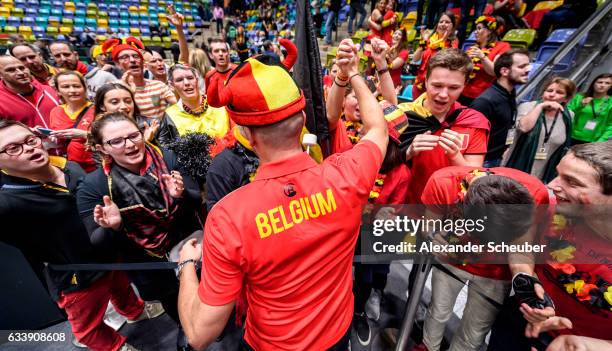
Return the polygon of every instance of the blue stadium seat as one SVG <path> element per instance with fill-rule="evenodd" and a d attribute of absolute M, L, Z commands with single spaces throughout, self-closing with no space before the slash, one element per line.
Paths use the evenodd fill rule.
<path fill-rule="evenodd" d="M 13 16 L 9 16 L 7 21 L 7 25 L 17 27 L 21 24 L 21 19 L 18 17 Z"/>
<path fill-rule="evenodd" d="M 576 30 L 577 29 L 555 29 L 549 36 L 545 41 L 545 42 L 549 43 L 553 43 L 562 44 L 567 41 Z"/>
<path fill-rule="evenodd" d="M 120 16 L 118 11 L 109 11 L 108 14 L 109 14 L 109 18 L 112 19 L 118 19 Z"/>
<path fill-rule="evenodd" d="M 559 47 L 569 39 L 576 29 L 557 29 L 551 33 L 551 34 L 540 47 L 536 56 L 535 62 L 542 64 L 559 49 Z M 581 47 L 585 44 L 587 37 L 583 36 L 576 47 L 573 47 L 570 52 L 557 63 L 553 68 L 553 72 L 558 73 L 567 71 L 571 66 Z"/>
<path fill-rule="evenodd" d="M 68 10 L 64 10 L 63 13 L 63 17 L 66 18 L 74 18 L 75 16 L 75 12 L 70 11 Z"/>
<path fill-rule="evenodd" d="M 96 33 L 96 34 L 101 35 L 106 35 L 107 31 L 106 28 L 97 28 Z"/>
<path fill-rule="evenodd" d="M 476 35 L 475 31 L 473 31 L 468 38 L 469 39 L 466 39 L 462 47 L 462 51 L 467 51 L 470 47 L 475 45 L 476 43 Z"/>
<path fill-rule="evenodd" d="M 34 27 L 35 25 L 35 21 L 33 17 L 24 17 L 22 20 L 22 25 L 27 26 Z"/>
<path fill-rule="evenodd" d="M 36 17 L 38 13 L 38 9 L 37 8 L 33 8 L 28 7 L 25 11 L 26 17 L 34 18 Z"/>
<path fill-rule="evenodd" d="M 140 27 L 141 35 L 146 36 L 150 36 L 151 34 L 149 27 L 142 26 Z"/>
<path fill-rule="evenodd" d="M 411 102 L 413 101 L 412 90 L 413 86 L 411 85 L 407 85 L 402 92 L 402 94 L 398 96 L 398 101 L 401 102 Z"/>
<path fill-rule="evenodd" d="M 130 28 L 130 24 L 128 20 L 124 19 L 121 19 L 119 22 L 120 29 L 121 28 Z"/>
<path fill-rule="evenodd" d="M 44 27 L 40 26 L 34 26 L 33 29 L 33 34 L 37 37 L 44 35 L 45 31 Z"/>
<path fill-rule="evenodd" d="M 73 31 L 72 33 L 74 36 L 78 36 L 84 32 L 84 31 L 83 27 L 79 27 L 75 26 L 74 28 L 73 26 Z"/>
<path fill-rule="evenodd" d="M 132 19 L 129 21 L 130 27 L 135 28 L 141 27 L 140 26 L 140 22 L 138 20 L 134 20 Z"/>
<path fill-rule="evenodd" d="M 48 8 L 40 8 L 38 12 L 39 17 L 40 16 L 44 16 L 48 17 L 50 14 L 50 9 Z"/>

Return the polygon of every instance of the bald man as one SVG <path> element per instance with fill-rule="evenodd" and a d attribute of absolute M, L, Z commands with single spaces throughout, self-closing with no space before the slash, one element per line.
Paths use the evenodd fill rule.
<path fill-rule="evenodd" d="M 33 79 L 29 69 L 21 61 L 14 57 L 6 55 L 0 57 L 0 77 L 2 81 L 0 84 L 0 115 L 0 119 L 9 119 L 18 121 L 30 127 L 40 126 L 48 129 L 50 112 L 57 105 L 59 100 L 54 89 L 48 86 L 42 85 Z"/>

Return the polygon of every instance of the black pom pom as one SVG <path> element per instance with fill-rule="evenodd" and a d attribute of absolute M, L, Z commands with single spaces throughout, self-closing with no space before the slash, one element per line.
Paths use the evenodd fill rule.
<path fill-rule="evenodd" d="M 202 133 L 188 133 L 172 141 L 167 147 L 175 153 L 180 167 L 202 186 L 205 182 L 207 172 L 212 160 L 212 158 L 209 152 L 211 147 L 215 144 L 215 139 L 206 134 Z"/>

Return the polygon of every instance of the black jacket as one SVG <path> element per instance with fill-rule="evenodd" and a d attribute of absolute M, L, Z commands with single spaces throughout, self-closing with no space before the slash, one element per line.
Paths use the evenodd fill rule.
<path fill-rule="evenodd" d="M 78 180 L 86 174 L 78 164 L 68 161 L 64 170 L 67 187 L 65 188 L 59 186 L 49 187 L 27 179 L 9 176 L 5 174 L 1 175 L 3 185 L 0 191 L 0 222 L 2 226 L 0 240 L 21 250 L 39 277 L 47 276 L 46 282 L 52 296 L 57 299 L 60 291 L 67 292 L 81 290 L 88 287 L 105 273 L 82 271 L 78 272 L 49 270 L 47 274 L 43 274 L 44 263 L 59 265 L 85 263 L 98 263 L 111 260 L 111 257 L 102 257 L 91 244 L 86 229 L 81 220 L 77 208 L 75 195 Z"/>

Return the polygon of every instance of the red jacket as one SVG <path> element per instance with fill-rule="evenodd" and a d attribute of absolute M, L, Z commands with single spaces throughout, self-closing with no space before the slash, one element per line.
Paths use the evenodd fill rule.
<path fill-rule="evenodd" d="M 0 80 L 0 115 L 0 119 L 11 119 L 21 122 L 30 127 L 41 126 L 49 129 L 50 117 L 50 111 L 59 104 L 59 99 L 54 89 L 48 86 L 42 85 L 33 79 L 32 83 L 34 87 L 33 100 L 37 103 L 34 104 L 24 97 L 18 94 L 6 86 L 4 82 Z"/>

